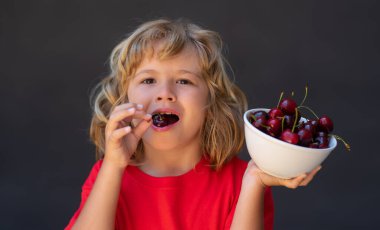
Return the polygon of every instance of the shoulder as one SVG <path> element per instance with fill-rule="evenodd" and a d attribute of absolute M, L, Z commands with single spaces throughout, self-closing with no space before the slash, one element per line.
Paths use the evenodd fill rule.
<path fill-rule="evenodd" d="M 231 170 L 240 172 L 242 171 L 244 173 L 247 167 L 248 162 L 245 161 L 241 159 L 236 156 L 230 160 L 230 161 L 226 163 L 223 167 L 224 170 Z"/>
<path fill-rule="evenodd" d="M 221 174 L 225 176 L 229 176 L 239 180 L 240 179 L 242 178 L 244 174 L 247 167 L 248 162 L 244 161 L 236 156 L 229 161 L 220 169 L 219 174 Z"/>

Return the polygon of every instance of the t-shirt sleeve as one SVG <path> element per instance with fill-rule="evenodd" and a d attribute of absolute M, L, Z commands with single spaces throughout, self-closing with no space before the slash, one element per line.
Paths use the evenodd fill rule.
<path fill-rule="evenodd" d="M 267 230 L 273 230 L 274 222 L 274 205 L 271 188 L 269 187 L 267 187 L 265 191 L 264 198 L 264 229 Z M 234 214 L 235 208 L 236 208 L 237 200 L 236 203 L 234 205 L 233 211 L 230 213 L 226 222 L 226 228 L 224 229 L 230 229 L 232 222 Z"/>
<path fill-rule="evenodd" d="M 70 230 L 74 224 L 80 213 L 90 193 L 99 171 L 102 163 L 102 160 L 100 160 L 96 162 L 92 168 L 89 175 L 84 183 L 82 187 L 81 197 L 81 201 L 79 207 L 72 217 L 69 223 L 66 227 L 65 230 Z"/>

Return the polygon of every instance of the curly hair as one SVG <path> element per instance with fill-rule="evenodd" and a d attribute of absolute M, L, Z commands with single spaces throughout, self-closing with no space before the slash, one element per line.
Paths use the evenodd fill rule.
<path fill-rule="evenodd" d="M 172 57 L 182 51 L 187 44 L 194 47 L 201 63 L 202 75 L 208 87 L 209 95 L 205 121 L 201 131 L 202 143 L 200 143 L 203 151 L 214 169 L 219 169 L 234 156 L 238 154 L 244 142 L 243 114 L 247 107 L 247 101 L 245 95 L 233 81 L 229 78 L 226 68 L 228 64 L 223 54 L 223 42 L 218 33 L 204 29 L 199 26 L 181 19 L 175 20 L 160 19 L 147 22 L 141 25 L 125 39 L 114 48 L 110 57 L 110 74 L 96 85 L 91 93 L 91 105 L 93 112 L 90 130 L 90 136 L 96 147 L 96 159 L 104 158 L 105 150 L 105 128 L 112 110 L 118 105 L 128 102 L 127 91 L 129 82 L 133 77 L 138 66 L 151 51 L 154 43 L 159 41 L 163 46 L 158 55 L 161 59 Z M 144 149 L 143 142 L 141 139 L 133 158 L 133 163 L 141 163 L 144 158 Z"/>

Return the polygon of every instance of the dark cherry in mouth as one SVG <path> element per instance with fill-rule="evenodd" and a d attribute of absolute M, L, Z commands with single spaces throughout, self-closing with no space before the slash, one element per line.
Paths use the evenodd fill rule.
<path fill-rule="evenodd" d="M 179 121 L 179 117 L 177 115 L 173 114 L 157 113 L 159 114 L 154 114 L 152 117 L 153 121 L 153 125 L 157 127 L 164 127 L 175 123 Z"/>

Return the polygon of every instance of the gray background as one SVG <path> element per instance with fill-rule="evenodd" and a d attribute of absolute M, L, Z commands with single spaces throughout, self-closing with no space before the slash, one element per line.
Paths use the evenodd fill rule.
<path fill-rule="evenodd" d="M 289 93 L 294 90 L 297 101 L 302 100 L 305 84 L 311 86 L 307 104 L 319 114 L 328 114 L 335 122 L 335 133 L 344 137 L 352 146 L 352 152 L 346 152 L 341 143 L 325 162 L 322 170 L 308 187 L 291 190 L 283 188 L 274 188 L 275 208 L 275 229 L 380 229 L 380 224 L 377 220 L 380 189 L 378 167 L 380 160 L 378 148 L 379 115 L 380 39 L 380 1 L 269 1 L 168 1 L 91 1 L 87 0 L 67 1 L 42 0 L 26 1 L 13 0 L 0 2 L 0 96 L 2 103 L 0 117 L 1 126 L 0 131 L 0 229 L 63 229 L 79 205 L 81 186 L 95 160 L 94 147 L 89 141 L 88 132 L 91 115 L 88 98 L 90 89 L 108 72 L 107 60 L 112 48 L 128 33 L 143 21 L 163 17 L 175 18 L 184 17 L 205 27 L 219 32 L 226 43 L 227 56 L 235 73 L 237 82 L 247 94 L 250 107 L 271 107 L 276 105 L 279 94 L 283 90 Z M 249 159 L 245 148 L 241 154 L 242 158 Z"/>

